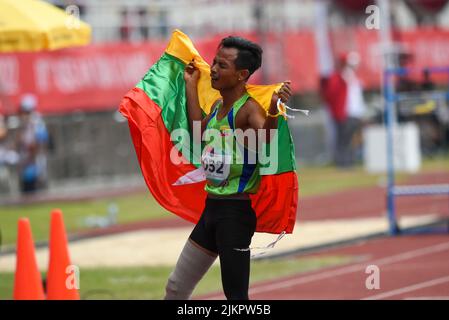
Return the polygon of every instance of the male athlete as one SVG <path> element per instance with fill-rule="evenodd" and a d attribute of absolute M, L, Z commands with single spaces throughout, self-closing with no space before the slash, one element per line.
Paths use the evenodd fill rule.
<path fill-rule="evenodd" d="M 278 116 L 277 101 L 287 102 L 291 95 L 290 81 L 285 81 L 279 91 L 273 94 L 268 114 L 246 91 L 246 84 L 251 75 L 262 65 L 262 50 L 259 45 L 243 38 L 231 36 L 221 40 L 211 68 L 211 86 L 220 92 L 221 98 L 212 107 L 210 114 L 204 117 L 200 108 L 197 87 L 200 74 L 193 61 L 186 66 L 184 75 L 189 121 L 192 129 L 195 121 L 201 122 L 201 132 L 207 134 L 208 130 L 219 130 L 224 141 L 211 140 L 206 142 L 202 156 L 202 163 L 206 176 L 207 183 L 205 188 L 207 195 L 205 208 L 200 219 L 191 234 L 182 251 L 175 268 L 168 280 L 165 299 L 188 300 L 196 285 L 219 255 L 223 289 L 228 300 L 247 300 L 250 270 L 250 253 L 249 246 L 256 227 L 256 214 L 252 208 L 249 194 L 257 192 L 261 178 L 258 164 L 248 161 L 250 154 L 258 151 L 252 150 L 243 142 L 234 141 L 230 148 L 226 147 L 226 140 L 236 129 L 256 131 L 263 130 L 277 129 Z M 244 161 L 237 161 L 239 153 Z M 269 142 L 270 136 L 266 135 Z"/>

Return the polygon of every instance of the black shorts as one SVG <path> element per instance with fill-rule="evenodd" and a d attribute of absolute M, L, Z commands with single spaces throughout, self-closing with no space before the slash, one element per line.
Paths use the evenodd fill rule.
<path fill-rule="evenodd" d="M 208 250 L 219 254 L 222 248 L 230 247 L 242 249 L 248 248 L 256 228 L 256 215 L 251 205 L 251 200 L 221 199 L 216 199 L 206 198 L 206 205 L 200 219 L 190 235 L 190 239 L 202 247 Z"/>

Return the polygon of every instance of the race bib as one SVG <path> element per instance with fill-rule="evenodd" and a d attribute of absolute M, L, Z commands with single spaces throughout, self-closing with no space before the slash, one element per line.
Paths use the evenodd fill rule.
<path fill-rule="evenodd" d="M 231 155 L 222 153 L 224 152 L 215 153 L 213 148 L 207 148 L 203 154 L 202 159 L 202 165 L 208 182 L 216 186 L 222 185 L 226 183 L 230 173 L 230 167 L 232 159 Z"/>

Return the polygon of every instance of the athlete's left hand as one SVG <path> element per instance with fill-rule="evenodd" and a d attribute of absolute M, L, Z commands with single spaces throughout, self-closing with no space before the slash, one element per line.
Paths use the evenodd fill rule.
<path fill-rule="evenodd" d="M 287 102 L 290 98 L 292 94 L 291 85 L 291 81 L 289 80 L 287 80 L 283 82 L 283 84 L 279 90 L 277 94 L 278 95 L 278 99 L 279 97 L 283 103 L 287 103 Z"/>
<path fill-rule="evenodd" d="M 272 114 L 276 114 L 277 112 L 277 102 L 279 98 L 280 98 L 283 103 L 287 103 L 287 102 L 290 98 L 292 94 L 291 85 L 291 81 L 289 80 L 285 80 L 287 81 L 284 81 L 281 87 L 276 94 L 276 92 L 273 93 L 271 101 L 270 112 Z"/>

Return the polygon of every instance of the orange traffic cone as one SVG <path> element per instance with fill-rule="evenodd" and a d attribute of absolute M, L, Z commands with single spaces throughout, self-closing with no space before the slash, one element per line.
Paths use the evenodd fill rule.
<path fill-rule="evenodd" d="M 34 246 L 30 224 L 28 218 L 21 218 L 18 222 L 17 254 L 16 267 L 14 281 L 14 286 L 13 299 L 18 300 L 41 300 L 45 299 L 41 276 L 37 265 Z"/>
<path fill-rule="evenodd" d="M 49 255 L 49 264 L 47 278 L 47 299 L 52 300 L 80 300 L 78 289 L 79 289 L 78 277 L 76 267 L 71 265 L 69 256 L 67 240 L 61 209 L 54 209 L 51 213 L 50 240 L 49 245 L 50 250 Z"/>

